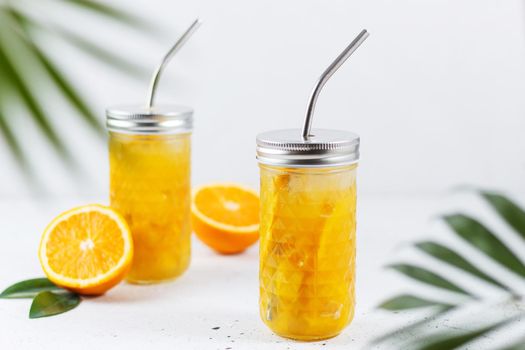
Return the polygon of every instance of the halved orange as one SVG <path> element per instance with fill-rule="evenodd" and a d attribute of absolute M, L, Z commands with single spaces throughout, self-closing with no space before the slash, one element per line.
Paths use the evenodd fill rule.
<path fill-rule="evenodd" d="M 131 233 L 123 217 L 112 209 L 101 205 L 86 205 L 69 210 L 57 216 L 46 228 L 41 239 L 39 250 L 39 259 L 45 273 L 50 280 L 57 285 L 81 294 L 90 295 L 102 294 L 120 282 L 131 266 L 133 254 L 133 245 Z"/>
<path fill-rule="evenodd" d="M 258 240 L 259 234 L 259 197 L 257 192 L 249 188 L 236 184 L 222 183 L 205 185 L 194 190 L 192 198 L 192 223 L 194 232 L 207 245 L 220 253 L 227 254 L 240 253 Z"/>

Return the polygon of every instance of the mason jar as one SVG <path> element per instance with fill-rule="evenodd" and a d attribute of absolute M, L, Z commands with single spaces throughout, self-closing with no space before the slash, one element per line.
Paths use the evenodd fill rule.
<path fill-rule="evenodd" d="M 174 279 L 181 274 L 189 267 L 191 246 L 190 206 L 191 196 L 190 178 L 191 158 L 192 108 L 174 105 L 163 105 L 150 108 L 135 106 L 118 106 L 107 109 L 107 126 L 109 134 L 110 188 L 110 205 L 123 215 L 130 227 L 134 244 L 134 255 L 131 269 L 126 279 L 131 283 L 146 284 Z"/>
<path fill-rule="evenodd" d="M 319 340 L 336 336 L 350 323 L 354 314 L 355 292 L 356 214 L 356 169 L 359 156 L 359 137 L 351 132 L 319 129 L 314 130 L 307 141 L 302 139 L 300 129 L 268 131 L 257 136 L 257 157 L 260 169 L 260 196 L 261 200 L 260 231 L 260 315 L 265 324 L 278 335 L 298 340 Z"/>

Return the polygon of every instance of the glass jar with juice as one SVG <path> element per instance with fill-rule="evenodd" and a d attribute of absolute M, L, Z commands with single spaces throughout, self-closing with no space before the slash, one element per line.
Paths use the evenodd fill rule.
<path fill-rule="evenodd" d="M 260 168 L 260 258 L 259 274 L 260 288 L 260 315 L 264 323 L 277 334 L 291 339 L 311 341 L 330 338 L 339 334 L 353 319 L 355 300 L 356 212 L 356 169 L 359 158 L 360 139 L 356 134 L 339 130 L 311 129 L 315 104 L 324 84 L 370 34 L 364 29 L 343 51 L 322 74 L 312 91 L 307 108 L 305 122 L 302 129 L 277 130 L 259 134 L 256 139 L 258 160 Z"/>
<path fill-rule="evenodd" d="M 122 214 L 130 226 L 134 243 L 134 257 L 131 269 L 127 276 L 127 280 L 132 283 L 146 284 L 174 279 L 186 270 L 190 261 L 190 203 L 191 199 L 190 174 L 190 160 L 192 121 L 192 108 L 174 105 L 163 105 L 147 108 L 136 106 L 121 106 L 107 109 L 107 124 L 109 132 L 110 186 L 110 198 L 111 206 Z"/>
<path fill-rule="evenodd" d="M 260 186 L 261 209 L 260 232 L 260 314 L 263 321 L 278 335 L 299 340 L 318 340 L 336 336 L 352 320 L 354 313 L 356 230 L 356 170 L 359 153 L 359 137 L 353 133 L 330 130 L 314 130 L 309 140 L 305 142 L 301 137 L 301 130 L 281 130 L 260 134 L 257 138 L 257 156 L 260 168 Z"/>

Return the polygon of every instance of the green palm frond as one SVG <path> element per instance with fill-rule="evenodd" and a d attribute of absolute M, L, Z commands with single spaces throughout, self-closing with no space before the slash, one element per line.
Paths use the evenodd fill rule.
<path fill-rule="evenodd" d="M 519 275 L 525 278 L 525 265 L 499 238 L 478 221 L 462 214 L 449 215 L 444 217 L 445 222 L 450 226 L 457 235 L 498 263 Z"/>
<path fill-rule="evenodd" d="M 442 310 L 447 310 L 453 307 L 453 305 L 438 301 L 427 299 L 422 298 L 417 296 L 407 294 L 403 294 L 392 298 L 382 303 L 379 307 L 386 310 L 394 311 L 398 311 L 412 309 L 431 307 L 436 307 Z"/>
<path fill-rule="evenodd" d="M 497 350 L 525 350 L 525 338 L 523 338 L 523 339 L 519 341 L 515 344 L 510 346 L 499 349 Z"/>
<path fill-rule="evenodd" d="M 17 129 L 18 125 L 11 122 L 10 106 L 15 106 L 24 111 L 40 133 L 67 165 L 75 167 L 74 157 L 61 136 L 44 104 L 48 98 L 47 89 L 53 90 L 61 96 L 61 100 L 76 111 L 75 115 L 98 136 L 103 135 L 103 127 L 100 119 L 92 110 L 72 77 L 68 76 L 47 53 L 41 40 L 41 33 L 57 38 L 77 49 L 95 57 L 105 64 L 133 76 L 144 78 L 146 74 L 145 70 L 138 65 L 112 52 L 110 48 L 106 48 L 91 40 L 87 35 L 75 33 L 85 33 L 80 27 L 75 31 L 76 22 L 64 27 L 51 21 L 52 16 L 41 16 L 35 17 L 30 12 L 31 3 L 23 1 L 8 1 L 0 5 L 0 137 L 13 156 L 22 171 L 26 174 L 31 174 L 32 165 L 26 152 L 30 145 L 24 147 L 27 141 L 22 137 L 23 130 Z M 88 0 L 40 0 L 42 2 L 78 10 L 146 33 L 152 36 L 160 33 L 160 29 L 154 24 L 119 8 L 109 5 L 102 1 Z M 35 86 L 31 79 L 36 72 L 45 79 L 46 89 Z M 53 7 L 42 6 L 43 11 L 54 11 Z"/>
<path fill-rule="evenodd" d="M 96 15 L 103 16 L 110 20 L 119 22 L 126 25 L 139 29 L 149 31 L 159 32 L 159 28 L 151 23 L 122 9 L 114 7 L 100 1 L 86 0 L 61 0 L 62 2 L 76 7 L 80 9 L 89 11 Z"/>
<path fill-rule="evenodd" d="M 511 318 L 498 323 L 475 330 L 458 335 L 454 334 L 446 333 L 435 336 L 427 340 L 429 344 L 422 344 L 418 348 L 416 344 L 416 350 L 434 350 L 455 349 L 466 344 L 503 326 L 511 322 Z"/>
<path fill-rule="evenodd" d="M 431 271 L 425 268 L 420 267 L 410 264 L 393 264 L 389 266 L 389 267 L 413 279 L 418 281 L 438 288 L 457 293 L 462 294 L 469 297 L 476 298 L 474 295 L 453 283 L 447 279 L 438 274 Z"/>
<path fill-rule="evenodd" d="M 28 168 L 28 161 L 14 133 L 10 124 L 7 119 L 7 118 L 4 114 L 0 112 L 0 132 L 2 136 L 11 149 L 14 156 L 22 168 L 25 170 Z"/>
<path fill-rule="evenodd" d="M 510 226 L 525 240 L 525 211 L 501 194 L 488 192 L 482 192 L 482 195 L 487 201 Z"/>
<path fill-rule="evenodd" d="M 496 280 L 480 270 L 462 256 L 455 251 L 439 243 L 430 241 L 416 243 L 415 246 L 427 254 L 445 263 L 462 270 L 475 276 L 506 291 L 511 292 L 512 290 L 507 286 Z"/>
<path fill-rule="evenodd" d="M 411 334 L 411 333 L 420 329 L 426 325 L 436 322 L 442 319 L 448 315 L 454 310 L 455 312 L 456 306 L 443 303 L 443 305 L 450 305 L 446 307 L 438 307 L 437 311 L 433 312 L 432 314 L 414 322 L 407 324 L 379 336 L 372 340 L 372 344 L 378 344 L 382 343 L 386 341 L 398 340 L 399 337 L 406 334 Z M 396 311 L 402 311 L 413 310 L 414 308 L 401 305 L 398 305 Z M 384 304 L 399 297 L 394 297 L 377 306 L 385 310 L 393 311 L 386 307 L 385 309 Z"/>
<path fill-rule="evenodd" d="M 25 105 L 33 119 L 43 134 L 61 156 L 65 159 L 70 160 L 71 158 L 65 146 L 59 137 L 57 132 L 49 121 L 40 103 L 37 99 L 35 95 L 31 90 L 30 86 L 20 74 L 20 66 L 17 70 L 15 60 L 9 57 L 6 49 L 4 43 L 0 41 L 0 68 L 5 86 L 5 90 L 9 89 L 12 94 L 16 94 Z"/>
<path fill-rule="evenodd" d="M 93 128 L 98 132 L 102 132 L 103 130 L 102 126 L 94 114 L 80 96 L 80 95 L 59 69 L 43 52 L 34 42 L 31 37 L 24 24 L 23 17 L 19 15 L 14 15 L 14 12 L 8 12 L 23 30 L 23 33 L 16 33 L 17 36 L 27 49 L 41 64 L 56 87 L 70 104 L 75 108 L 81 117 Z"/>
<path fill-rule="evenodd" d="M 435 262 L 469 275 L 475 279 L 497 288 L 500 292 L 499 297 L 506 297 L 507 302 L 514 306 L 515 312 L 511 315 L 503 312 L 500 316 L 484 307 L 474 312 L 469 312 L 470 321 L 461 324 L 460 329 L 470 329 L 472 321 L 502 319 L 480 328 L 461 332 L 448 329 L 443 332 L 436 321 L 452 311 L 462 310 L 467 306 L 496 304 L 491 298 L 483 297 L 478 284 L 472 286 L 463 280 L 461 287 L 444 277 L 445 273 L 440 273 L 439 267 L 435 267 L 435 272 L 413 264 L 397 263 L 388 266 L 403 275 L 438 290 L 444 290 L 463 296 L 460 302 L 443 300 L 410 294 L 404 294 L 392 297 L 379 305 L 380 309 L 398 312 L 409 312 L 415 309 L 428 309 L 432 313 L 412 323 L 393 330 L 375 339 L 372 344 L 379 344 L 385 342 L 398 343 L 404 334 L 411 333 L 409 344 L 405 342 L 397 348 L 407 350 L 436 350 L 461 348 L 491 333 L 492 338 L 498 338 L 498 331 L 506 325 L 517 324 L 525 318 L 525 308 L 523 304 L 525 289 L 513 287 L 517 283 L 510 280 L 504 275 L 495 275 L 482 270 L 481 266 L 490 260 L 521 280 L 525 286 L 525 211 L 518 205 L 502 194 L 484 191 L 480 194 L 496 213 L 513 231 L 522 244 L 510 248 L 501 237 L 475 218 L 460 213 L 444 216 L 443 220 L 455 235 L 481 254 L 481 259 L 468 259 L 466 254 L 462 253 L 459 245 L 453 249 L 446 245 L 435 241 L 426 241 L 414 243 L 415 247 Z M 525 350 L 525 339 L 510 346 L 497 350 Z M 430 335 L 427 329 L 435 329 Z"/>
<path fill-rule="evenodd" d="M 105 48 L 90 40 L 64 28 L 55 27 L 53 28 L 50 27 L 46 29 L 51 33 L 60 37 L 71 45 L 102 62 L 118 69 L 124 73 L 142 79 L 149 77 L 151 72 L 148 71 L 143 67 L 114 53 L 114 52 Z"/>
<path fill-rule="evenodd" d="M 69 29 L 54 25 L 45 24 L 37 21 L 30 17 L 25 15 L 15 8 L 9 8 L 7 11 L 17 20 L 20 26 L 25 30 L 26 34 L 31 37 L 33 32 L 45 32 L 53 36 L 60 38 L 67 43 L 82 51 L 96 59 L 115 68 L 120 70 L 124 73 L 129 74 L 133 77 L 137 77 L 142 79 L 149 76 L 150 72 L 139 65 L 123 57 L 116 54 L 111 50 L 107 49 L 86 37 L 75 33 Z"/>

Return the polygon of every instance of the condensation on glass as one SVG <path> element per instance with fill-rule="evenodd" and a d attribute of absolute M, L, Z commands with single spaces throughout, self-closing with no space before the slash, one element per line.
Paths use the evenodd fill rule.
<path fill-rule="evenodd" d="M 111 206 L 123 215 L 131 229 L 134 245 L 134 257 L 131 269 L 127 276 L 128 282 L 144 284 L 154 283 L 173 279 L 182 274 L 189 266 L 191 251 L 190 235 L 191 186 L 190 182 L 191 154 L 192 109 L 181 106 L 158 106 L 150 108 L 143 108 L 136 106 L 121 106 L 107 109 L 107 124 L 109 132 L 110 198 Z"/>
<path fill-rule="evenodd" d="M 359 154 L 359 139 L 357 135 L 346 132 L 327 130 L 313 130 L 313 136 L 307 141 L 301 140 L 301 131 L 297 129 L 268 132 L 257 136 L 257 157 L 260 168 L 261 219 L 260 226 L 260 314 L 263 321 L 273 331 L 282 336 L 299 340 L 316 340 L 329 338 L 337 335 L 350 323 L 354 315 L 355 293 L 356 211 L 356 171 Z"/>

